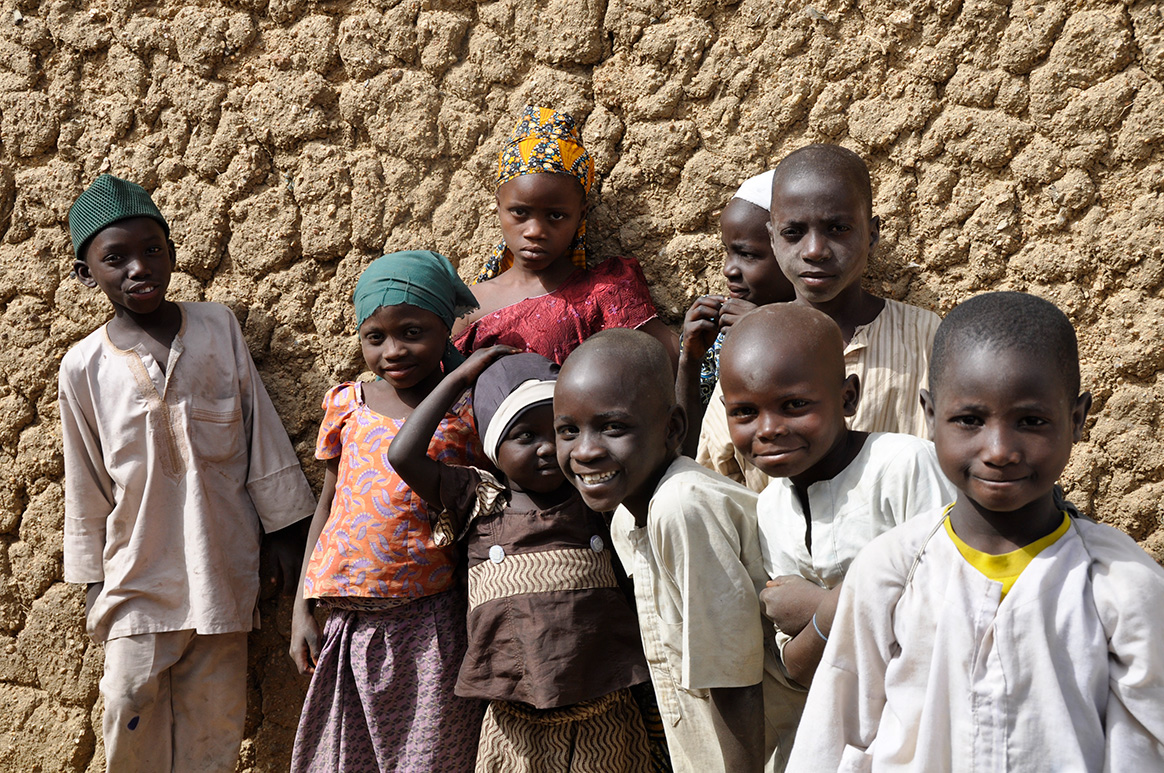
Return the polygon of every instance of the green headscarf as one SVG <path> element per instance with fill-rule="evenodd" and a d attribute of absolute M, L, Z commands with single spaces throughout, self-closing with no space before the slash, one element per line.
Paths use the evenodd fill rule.
<path fill-rule="evenodd" d="M 414 250 L 397 252 L 385 255 L 372 262 L 360 277 L 353 295 L 358 327 L 380 307 L 408 304 L 433 312 L 451 329 L 455 319 L 479 307 L 473 294 L 460 278 L 449 260 L 436 252 Z M 464 360 L 449 341 L 442 363 L 446 373 Z"/>

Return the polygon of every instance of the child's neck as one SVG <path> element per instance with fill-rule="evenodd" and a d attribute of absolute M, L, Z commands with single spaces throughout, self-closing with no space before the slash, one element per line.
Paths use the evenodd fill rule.
<path fill-rule="evenodd" d="M 510 269 L 492 280 L 510 287 L 523 289 L 528 291 L 524 298 L 556 290 L 576 269 L 569 254 L 563 254 L 543 269 L 534 271 L 525 267 L 516 259 Z"/>
<path fill-rule="evenodd" d="M 413 386 L 405 389 L 396 389 L 387 382 L 381 379 L 365 383 L 364 388 L 365 402 L 368 408 L 382 416 L 398 420 L 406 420 L 420 403 L 440 382 L 445 377 L 439 365 L 431 374 Z"/>
<path fill-rule="evenodd" d="M 524 511 L 533 510 L 544 511 L 561 505 L 578 493 L 567 483 L 563 482 L 562 486 L 551 492 L 534 492 L 521 489 L 511 485 L 510 492 L 509 506 L 515 510 Z"/>
<path fill-rule="evenodd" d="M 1000 555 L 1020 549 L 1051 533 L 1062 524 L 1063 513 L 1055 505 L 1053 493 L 1049 493 L 1016 511 L 1000 512 L 989 510 L 960 493 L 949 514 L 954 532 L 970 547 L 987 554 Z"/>
<path fill-rule="evenodd" d="M 113 344 L 120 349 L 129 350 L 141 346 L 158 362 L 162 369 L 166 369 L 169 353 L 174 339 L 181 328 L 182 320 L 182 311 L 177 303 L 165 299 L 154 312 L 147 314 L 136 314 L 124 308 L 115 306 L 115 314 L 106 326 L 106 333 Z"/>
<path fill-rule="evenodd" d="M 677 451 L 669 453 L 638 490 L 632 495 L 627 496 L 621 504 L 634 517 L 636 526 L 640 528 L 646 525 L 649 513 L 651 500 L 663 477 L 679 455 Z"/>
<path fill-rule="evenodd" d="M 833 479 L 848 467 L 862 450 L 869 433 L 850 430 L 846 426 L 826 455 L 814 465 L 800 475 L 789 477 L 807 518 L 811 519 L 807 489 L 814 483 Z"/>
<path fill-rule="evenodd" d="M 840 327 L 845 344 L 849 344 L 857 328 L 872 323 L 885 307 L 885 299 L 870 294 L 857 283 L 846 288 L 829 301 L 820 303 L 810 303 L 798 298 L 797 302 L 810 306 L 828 315 Z"/>

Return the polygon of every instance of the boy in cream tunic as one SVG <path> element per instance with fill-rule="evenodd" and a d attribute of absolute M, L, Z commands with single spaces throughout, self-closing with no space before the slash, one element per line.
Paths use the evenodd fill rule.
<path fill-rule="evenodd" d="M 65 465 L 65 581 L 87 584 L 87 629 L 95 641 L 105 643 L 103 734 L 108 768 L 117 771 L 234 771 L 241 741 L 246 700 L 246 637 L 257 615 L 260 539 L 266 531 L 285 581 L 296 578 L 296 530 L 285 528 L 311 513 L 314 499 L 286 434 L 254 366 L 237 322 L 228 308 L 212 303 L 175 303 L 164 298 L 176 255 L 167 224 L 144 188 L 104 174 L 77 199 L 68 215 L 79 281 L 106 294 L 114 308 L 113 318 L 67 352 L 58 375 Z"/>

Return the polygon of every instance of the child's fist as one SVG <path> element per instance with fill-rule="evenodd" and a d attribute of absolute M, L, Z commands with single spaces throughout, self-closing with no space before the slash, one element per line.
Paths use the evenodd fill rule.
<path fill-rule="evenodd" d="M 719 317 L 725 298 L 717 295 L 706 295 L 696 299 L 685 316 L 681 335 L 683 351 L 688 358 L 702 358 L 714 343 L 719 331 Z"/>

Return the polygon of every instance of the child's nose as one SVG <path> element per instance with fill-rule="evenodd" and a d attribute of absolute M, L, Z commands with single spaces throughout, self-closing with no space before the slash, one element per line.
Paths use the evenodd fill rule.
<path fill-rule="evenodd" d="M 596 442 L 597 438 L 591 433 L 580 433 L 570 454 L 575 460 L 582 462 L 592 461 L 599 458 L 603 455 L 603 450 L 600 444 Z"/>
<path fill-rule="evenodd" d="M 993 428 L 989 427 L 985 429 L 983 458 L 986 463 L 995 466 L 1003 466 L 1019 461 L 1021 454 L 1010 433 L 1005 428 L 997 427 Z"/>
<path fill-rule="evenodd" d="M 545 238 L 547 231 L 546 223 L 541 218 L 531 217 L 526 221 L 525 226 L 524 235 L 527 239 L 536 240 Z"/>
<path fill-rule="evenodd" d="M 735 258 L 729 255 L 725 262 L 722 272 L 723 276 L 728 279 L 732 279 L 740 276 L 741 272 L 740 268 Z"/>
<path fill-rule="evenodd" d="M 822 233 L 812 229 L 807 232 L 802 240 L 802 256 L 805 261 L 821 261 L 826 260 L 829 256 L 828 241 Z"/>
<path fill-rule="evenodd" d="M 767 413 L 761 413 L 757 418 L 757 428 L 756 433 L 759 438 L 763 440 L 770 440 L 787 433 L 783 422 L 777 417 Z"/>

